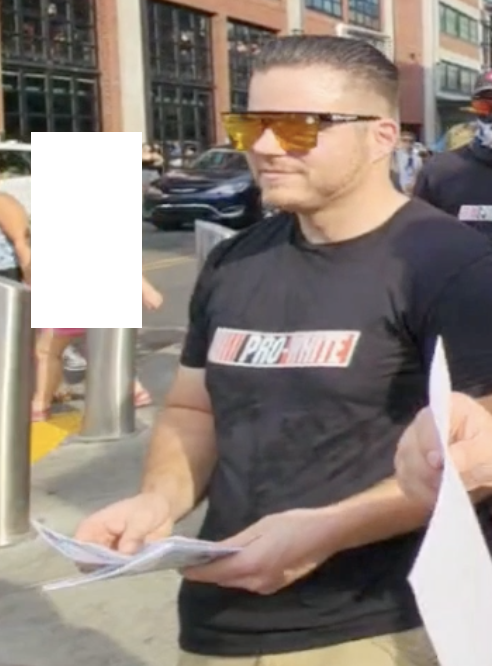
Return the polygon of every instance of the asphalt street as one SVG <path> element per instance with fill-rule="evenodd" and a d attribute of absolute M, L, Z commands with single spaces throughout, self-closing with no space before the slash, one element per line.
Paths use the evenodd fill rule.
<path fill-rule="evenodd" d="M 157 231 L 150 225 L 143 223 L 143 269 L 146 277 L 165 297 L 164 305 L 158 312 L 148 312 L 144 311 L 143 320 L 144 329 L 156 330 L 183 329 L 187 323 L 187 311 L 190 294 L 196 277 L 196 263 L 194 259 L 194 231 L 170 232 Z"/>

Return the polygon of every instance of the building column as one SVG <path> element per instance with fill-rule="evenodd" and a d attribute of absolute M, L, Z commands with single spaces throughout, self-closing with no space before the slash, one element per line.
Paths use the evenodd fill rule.
<path fill-rule="evenodd" d="M 4 109 L 3 88 L 3 84 L 0 88 L 0 140 L 4 136 L 5 128 L 5 113 Z M 2 53 L 1 34 L 2 34 L 1 29 L 1 14 L 0 17 L 0 77 L 2 77 L 3 71 Z"/>
<path fill-rule="evenodd" d="M 287 34 L 303 34 L 304 28 L 305 0 L 286 0 L 286 4 Z"/>
<path fill-rule="evenodd" d="M 439 61 L 439 3 L 432 3 L 427 12 L 425 6 L 422 12 L 423 28 L 423 56 L 424 78 L 424 141 L 426 145 L 433 145 L 436 141 L 438 137 L 437 92 L 437 78 L 438 74 L 437 69 Z"/>
<path fill-rule="evenodd" d="M 227 24 L 227 17 L 223 15 L 215 15 L 212 19 L 212 33 L 211 37 L 212 45 L 213 70 L 214 84 L 215 137 L 217 143 L 224 143 L 226 136 L 221 119 L 221 113 L 229 111 L 230 107 L 230 81 Z"/>
<path fill-rule="evenodd" d="M 149 140 L 148 133 L 147 100 L 148 96 L 146 75 L 147 71 L 146 60 L 146 18 L 147 0 L 116 0 L 118 18 L 117 23 L 118 50 L 119 56 L 119 69 L 122 127 L 121 131 L 130 132 L 142 132 L 144 142 Z"/>
<path fill-rule="evenodd" d="M 97 2 L 96 21 L 98 52 L 98 60 L 100 76 L 101 122 L 101 130 L 107 132 L 122 132 L 121 93 L 119 59 L 118 34 L 116 27 L 118 23 L 117 0 L 105 0 L 101 2 Z M 134 38 L 131 33 L 130 39 Z"/>
<path fill-rule="evenodd" d="M 394 0 L 383 0 L 382 5 L 382 23 L 381 30 L 385 35 L 387 39 L 387 49 L 386 54 L 393 62 L 395 58 L 395 15 Z"/>

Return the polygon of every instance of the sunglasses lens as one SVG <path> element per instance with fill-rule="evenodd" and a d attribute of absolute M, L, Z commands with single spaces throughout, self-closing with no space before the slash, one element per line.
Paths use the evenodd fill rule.
<path fill-rule="evenodd" d="M 233 147 L 237 150 L 244 151 L 249 150 L 260 137 L 263 131 L 262 118 L 256 117 L 246 114 L 225 114 L 223 117 L 224 127 Z"/>
<path fill-rule="evenodd" d="M 319 127 L 316 117 L 300 114 L 224 114 L 223 120 L 226 131 L 233 147 L 238 150 L 250 150 L 266 129 L 270 129 L 274 134 L 283 149 L 289 152 L 306 152 L 316 146 Z"/>
<path fill-rule="evenodd" d="M 315 118 L 303 115 L 285 114 L 287 115 L 276 118 L 268 123 L 283 149 L 289 152 L 306 152 L 315 147 L 317 142 L 319 125 Z"/>
<path fill-rule="evenodd" d="M 492 99 L 480 98 L 481 99 L 476 99 L 472 101 L 472 107 L 475 113 L 482 116 L 492 116 Z"/>

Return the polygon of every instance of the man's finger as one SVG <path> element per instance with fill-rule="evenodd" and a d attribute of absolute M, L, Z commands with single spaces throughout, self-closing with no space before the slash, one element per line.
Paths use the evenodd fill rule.
<path fill-rule="evenodd" d="M 433 469 L 425 460 L 414 461 L 414 460 L 410 463 L 401 461 L 397 466 L 397 473 L 398 481 L 404 493 L 413 500 L 426 505 L 432 504 L 434 502 L 440 486 L 441 474 L 440 470 Z"/>
<path fill-rule="evenodd" d="M 436 448 L 428 452 L 426 456 L 426 460 L 429 465 L 432 469 L 437 471 L 442 470 L 444 463 L 444 455 L 440 449 Z"/>
<path fill-rule="evenodd" d="M 184 578 L 190 581 L 208 583 L 214 583 L 220 585 L 227 586 L 227 582 L 234 580 L 240 577 L 240 566 L 238 566 L 238 559 L 240 554 L 224 557 L 212 563 L 200 566 L 187 568 L 181 571 Z"/>
<path fill-rule="evenodd" d="M 144 544 L 144 539 L 141 537 L 139 538 L 134 535 L 129 536 L 124 534 L 121 538 L 118 544 L 118 552 L 124 555 L 134 555 L 138 553 L 142 548 Z"/>
<path fill-rule="evenodd" d="M 118 526 L 114 525 L 109 522 L 102 520 L 98 520 L 97 515 L 82 522 L 77 530 L 75 537 L 78 540 L 85 543 L 91 543 L 96 544 L 110 548 L 114 547 L 115 541 L 122 532 L 117 530 Z"/>
<path fill-rule="evenodd" d="M 243 548 L 251 544 L 262 536 L 254 526 L 234 536 L 219 542 L 216 544 L 223 547 L 232 548 Z"/>
<path fill-rule="evenodd" d="M 133 520 L 128 523 L 121 535 L 118 545 L 118 551 L 125 555 L 135 555 L 144 545 L 147 530 L 142 529 L 142 523 Z"/>
<path fill-rule="evenodd" d="M 492 465 L 487 459 L 480 447 L 472 442 L 462 442 L 451 447 L 451 455 L 453 462 L 460 473 L 465 484 L 468 490 L 472 491 L 482 487 L 490 487 L 492 484 Z"/>

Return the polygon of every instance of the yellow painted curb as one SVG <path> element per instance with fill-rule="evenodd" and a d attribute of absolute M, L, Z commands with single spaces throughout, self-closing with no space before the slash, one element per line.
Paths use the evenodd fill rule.
<path fill-rule="evenodd" d="M 72 411 L 55 415 L 49 421 L 45 422 L 33 423 L 31 430 L 31 462 L 35 463 L 59 446 L 66 438 L 79 432 L 83 415 L 78 411 Z"/>
<path fill-rule="evenodd" d="M 143 265 L 143 272 L 150 272 L 160 270 L 162 270 L 193 261 L 194 257 L 190 255 L 182 255 L 184 256 L 170 257 L 160 259 L 152 260 L 144 264 Z"/>

